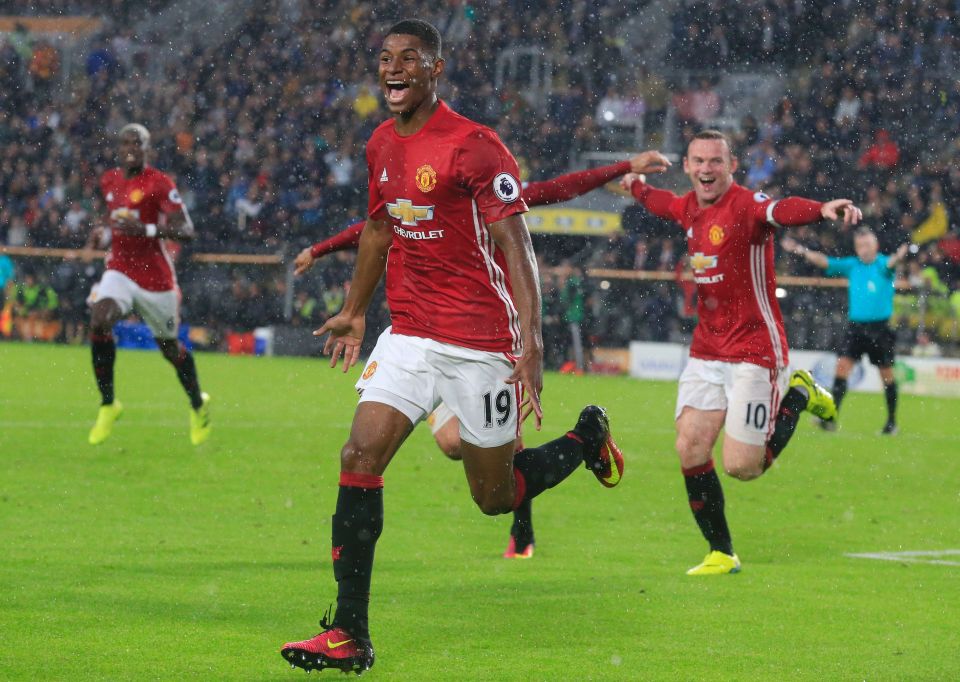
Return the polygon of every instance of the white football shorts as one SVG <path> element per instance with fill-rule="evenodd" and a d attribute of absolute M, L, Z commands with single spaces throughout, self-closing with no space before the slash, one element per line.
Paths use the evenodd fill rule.
<path fill-rule="evenodd" d="M 518 410 L 520 387 L 504 383 L 513 371 L 514 362 L 508 354 L 470 349 L 425 338 L 396 334 L 388 327 L 381 335 L 356 386 L 362 402 L 369 401 L 387 404 L 402 412 L 415 425 L 433 411 L 442 401 L 460 421 L 460 436 L 463 441 L 485 448 L 497 447 L 515 440 L 519 431 Z"/>
<path fill-rule="evenodd" d="M 99 282 L 93 286 L 87 300 L 88 305 L 92 305 L 99 300 L 113 299 L 119 307 L 122 315 L 126 316 L 132 311 L 136 312 L 150 329 L 154 337 L 162 339 L 176 339 L 180 323 L 179 306 L 179 293 L 177 289 L 155 292 L 144 289 L 127 276 L 117 271 L 108 269 L 103 274 Z"/>
<path fill-rule="evenodd" d="M 786 369 L 773 370 L 749 363 L 734 363 L 690 358 L 680 377 L 675 419 L 679 417 L 685 405 L 700 410 L 726 410 L 724 428 L 727 434 L 741 442 L 757 445 L 764 445 L 772 434 L 777 410 L 787 388 L 788 376 Z"/>

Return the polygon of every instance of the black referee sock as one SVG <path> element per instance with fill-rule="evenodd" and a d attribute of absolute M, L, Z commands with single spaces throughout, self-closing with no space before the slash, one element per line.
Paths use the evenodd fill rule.
<path fill-rule="evenodd" d="M 337 607 L 332 626 L 343 628 L 356 638 L 369 640 L 368 610 L 370 597 L 370 588 L 375 546 L 383 527 L 383 477 L 364 474 L 341 473 L 340 484 L 336 510 L 332 518 L 332 551 L 334 575 L 338 585 Z"/>
<path fill-rule="evenodd" d="M 524 499 L 532 499 L 547 489 L 555 486 L 574 472 L 583 461 L 583 443 L 568 433 L 562 437 L 535 448 L 525 448 L 514 455 L 514 469 L 518 474 L 518 502 Z"/>
<path fill-rule="evenodd" d="M 884 389 L 888 414 L 888 423 L 892 424 L 896 424 L 896 410 L 898 398 L 898 387 L 896 381 L 884 385 Z"/>
<path fill-rule="evenodd" d="M 725 503 L 722 488 L 712 459 L 706 465 L 689 469 L 682 469 L 690 507 L 703 536 L 708 541 L 711 551 L 719 551 L 733 556 L 732 540 L 724 511 Z"/>
<path fill-rule="evenodd" d="M 111 405 L 114 401 L 114 369 L 116 354 L 116 345 L 112 334 L 100 335 L 91 333 L 92 364 L 98 388 L 101 394 L 103 405 Z"/>
<path fill-rule="evenodd" d="M 847 379 L 836 377 L 833 384 L 832 393 L 837 410 L 839 413 L 840 406 L 848 387 Z"/>
<path fill-rule="evenodd" d="M 775 423 L 774 431 L 767 443 L 764 465 L 764 471 L 769 468 L 787 445 L 795 431 L 800 415 L 806 407 L 810 397 L 796 386 L 789 390 L 779 406 Z"/>
<path fill-rule="evenodd" d="M 191 405 L 194 410 L 199 409 L 202 405 L 202 397 L 193 356 L 182 344 L 178 344 L 179 349 L 179 353 L 176 359 L 171 362 L 175 367 L 178 379 L 189 397 Z"/>
<path fill-rule="evenodd" d="M 526 498 L 521 501 L 519 506 L 513 511 L 513 522 L 511 528 L 510 535 L 514 538 L 517 551 L 522 551 L 529 545 L 534 543 L 534 537 L 532 521 L 532 503 L 530 499 Z"/>

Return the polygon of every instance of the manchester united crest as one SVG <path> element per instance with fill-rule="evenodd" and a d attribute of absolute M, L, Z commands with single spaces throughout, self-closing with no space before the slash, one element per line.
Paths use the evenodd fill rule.
<path fill-rule="evenodd" d="M 421 192 L 427 193 L 434 189 L 437 183 L 437 173 L 429 164 L 425 164 L 417 169 L 416 174 L 416 183 Z"/>
<path fill-rule="evenodd" d="M 369 379 L 373 376 L 377 369 L 378 364 L 377 361 L 373 361 L 366 367 L 361 377 L 365 380 Z"/>
<path fill-rule="evenodd" d="M 708 232 L 708 238 L 711 244 L 715 246 L 720 244 L 724 240 L 725 234 L 723 227 L 716 225 L 711 226 Z"/>
<path fill-rule="evenodd" d="M 131 191 L 129 197 L 130 202 L 134 204 L 139 203 L 144 199 L 144 193 L 141 189 L 137 188 Z"/>

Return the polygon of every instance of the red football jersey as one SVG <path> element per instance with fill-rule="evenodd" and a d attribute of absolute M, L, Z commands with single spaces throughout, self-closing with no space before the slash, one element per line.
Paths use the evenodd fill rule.
<path fill-rule="evenodd" d="M 131 178 L 126 178 L 123 169 L 115 168 L 104 173 L 99 184 L 108 208 L 111 223 L 123 210 L 132 211 L 144 224 L 157 223 L 161 213 L 171 213 L 183 210 L 183 205 L 174 183 L 165 173 L 146 165 L 142 172 Z M 113 232 L 111 251 L 106 260 L 106 267 L 123 273 L 144 289 L 151 291 L 166 291 L 176 288 L 176 277 L 172 260 L 162 239 L 137 236 L 129 236 Z"/>
<path fill-rule="evenodd" d="M 377 127 L 367 145 L 369 184 L 369 217 L 390 222 L 394 233 L 387 263 L 386 293 L 394 331 L 476 349 L 499 352 L 517 352 L 520 347 L 520 326 L 504 254 L 497 248 L 487 226 L 528 209 L 521 196 L 518 165 L 494 131 L 455 113 L 443 101 L 420 131 L 404 138 L 397 134 L 392 119 Z"/>
<path fill-rule="evenodd" d="M 775 294 L 776 285 L 772 234 L 774 229 L 773 208 L 777 202 L 764 194 L 734 184 L 714 205 L 700 209 L 693 190 L 680 197 L 672 196 L 664 216 L 679 222 L 686 232 L 690 263 L 698 289 L 697 322 L 689 354 L 700 359 L 733 362 L 747 362 L 769 368 L 782 368 L 788 365 L 788 347 L 781 314 Z M 669 194 L 660 190 L 652 190 L 658 194 Z"/>

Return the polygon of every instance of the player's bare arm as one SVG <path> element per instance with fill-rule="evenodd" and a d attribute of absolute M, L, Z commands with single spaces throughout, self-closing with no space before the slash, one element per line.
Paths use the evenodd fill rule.
<path fill-rule="evenodd" d="M 323 353 L 331 355 L 330 366 L 335 368 L 339 359 L 343 355 L 343 373 L 359 360 L 360 349 L 365 329 L 365 314 L 376 287 L 385 270 L 387 254 L 392 243 L 393 233 L 389 222 L 369 219 L 362 233 L 358 254 L 350 289 L 342 310 L 314 332 L 315 337 L 330 333 L 324 345 Z"/>
<path fill-rule="evenodd" d="M 523 351 L 507 383 L 521 383 L 529 396 L 535 417 L 536 429 L 540 429 L 543 415 L 540 399 L 543 383 L 543 351 L 540 291 L 536 260 L 529 232 L 521 215 L 514 215 L 489 225 L 490 232 L 506 259 L 512 285 L 514 298 L 520 317 L 521 335 Z"/>
<path fill-rule="evenodd" d="M 820 268 L 827 268 L 828 264 L 828 259 L 826 255 L 818 251 L 812 250 L 789 237 L 784 237 L 781 241 L 781 246 L 789 253 L 803 257 L 808 262 Z"/>

